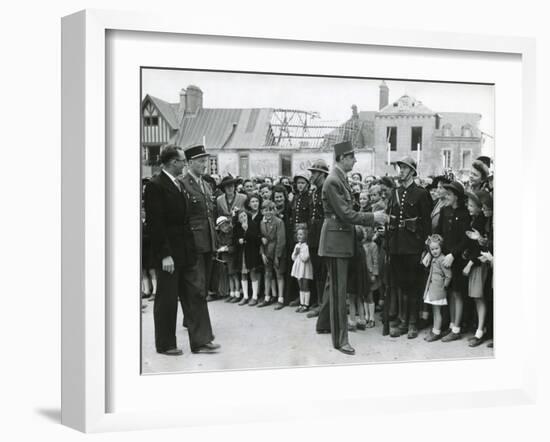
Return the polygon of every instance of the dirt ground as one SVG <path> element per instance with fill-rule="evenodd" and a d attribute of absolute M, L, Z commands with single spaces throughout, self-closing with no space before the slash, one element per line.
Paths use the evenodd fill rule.
<path fill-rule="evenodd" d="M 345 355 L 332 347 L 330 334 L 319 335 L 315 331 L 315 319 L 308 319 L 305 313 L 296 313 L 294 307 L 286 307 L 279 311 L 274 311 L 272 306 L 260 308 L 227 303 L 219 300 L 208 303 L 216 343 L 222 346 L 217 354 L 191 354 L 186 328 L 182 328 L 182 313 L 178 313 L 177 344 L 185 353 L 181 356 L 167 356 L 156 353 L 154 345 L 153 302 L 144 301 L 146 308 L 142 315 L 142 370 L 143 374 L 197 371 L 210 371 L 324 365 L 338 365 L 350 363 L 369 363 L 414 361 L 436 359 L 484 358 L 493 356 L 493 349 L 487 347 L 486 343 L 474 348 L 468 347 L 467 339 L 472 334 L 465 334 L 461 340 L 445 343 L 438 341 L 429 344 L 422 339 L 430 329 L 421 330 L 417 339 L 408 340 L 406 335 L 396 338 L 382 335 L 382 325 L 380 320 L 376 321 L 376 327 L 364 331 L 350 332 L 349 339 L 356 352 L 353 356 Z"/>

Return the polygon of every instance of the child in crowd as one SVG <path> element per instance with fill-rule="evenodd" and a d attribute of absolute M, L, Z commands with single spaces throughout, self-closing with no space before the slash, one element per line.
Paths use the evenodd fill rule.
<path fill-rule="evenodd" d="M 432 305 L 433 315 L 433 328 L 424 339 L 428 342 L 432 342 L 441 338 L 442 317 L 441 312 L 441 307 L 447 304 L 447 289 L 450 283 L 452 274 L 450 269 L 444 265 L 444 261 L 445 257 L 442 252 L 443 238 L 437 234 L 433 234 L 426 241 L 431 259 L 427 259 L 423 261 L 425 265 L 430 267 L 429 273 L 424 294 L 424 303 Z"/>
<path fill-rule="evenodd" d="M 294 262 L 291 273 L 291 277 L 298 279 L 300 305 L 295 311 L 301 313 L 309 310 L 310 296 L 310 288 L 309 290 L 310 281 L 313 280 L 313 271 L 312 264 L 310 259 L 308 246 L 306 241 L 307 239 L 307 232 L 305 228 L 299 228 L 296 232 L 297 243 L 294 248 L 292 255 L 292 259 Z"/>
<path fill-rule="evenodd" d="M 368 191 L 368 196 L 372 212 L 386 210 L 386 205 L 385 201 L 381 197 L 381 189 L 380 185 L 376 184 L 370 187 Z"/>
<path fill-rule="evenodd" d="M 363 244 L 363 248 L 365 253 L 366 268 L 366 272 L 369 282 L 366 299 L 365 298 L 366 308 L 366 327 L 371 328 L 375 326 L 375 311 L 374 292 L 380 288 L 380 281 L 379 277 L 380 271 L 379 254 L 379 250 L 378 246 L 374 240 L 374 230 L 371 226 L 365 229 L 365 236 Z"/>
<path fill-rule="evenodd" d="M 365 330 L 367 325 L 367 320 L 365 316 L 364 299 L 365 294 L 368 292 L 369 284 L 366 268 L 366 259 L 365 252 L 363 248 L 364 231 L 361 226 L 355 226 L 354 259 L 350 261 L 348 272 L 348 292 L 347 294 L 349 307 L 348 326 L 348 331 Z"/>
<path fill-rule="evenodd" d="M 467 207 L 471 217 L 470 228 L 466 233 L 469 239 L 465 253 L 468 261 L 463 270 L 464 275 L 468 277 L 468 296 L 474 300 L 477 314 L 477 328 L 474 336 L 468 340 L 470 347 L 475 347 L 481 344 L 485 339 L 485 329 L 487 313 L 487 306 L 484 295 L 486 282 L 489 268 L 487 264 L 480 261 L 481 251 L 487 251 L 480 245 L 479 240 L 485 236 L 486 219 L 482 209 L 483 205 L 481 199 L 485 191 L 466 192 L 468 199 Z"/>
<path fill-rule="evenodd" d="M 248 306 L 254 306 L 258 304 L 259 281 L 260 274 L 258 269 L 261 265 L 260 250 L 261 241 L 260 240 L 260 234 L 258 226 L 252 219 L 251 215 L 245 210 L 240 210 L 237 217 L 237 223 L 234 229 L 234 237 L 237 247 L 237 264 L 241 271 L 241 281 L 243 293 L 243 297 L 239 304 L 240 306 L 247 304 L 249 298 L 248 283 L 249 274 L 252 286 L 252 299 Z"/>
<path fill-rule="evenodd" d="M 369 212 L 371 211 L 371 207 L 369 203 L 369 199 L 368 192 L 367 190 L 362 190 L 359 195 L 359 211 L 364 212 Z"/>
<path fill-rule="evenodd" d="M 226 298 L 226 302 L 236 302 L 240 295 L 239 275 L 236 267 L 235 258 L 235 252 L 236 252 L 233 240 L 233 228 L 230 219 L 225 216 L 221 216 L 216 219 L 217 241 L 217 257 L 222 263 L 223 261 L 226 270 L 225 275 L 221 275 L 221 277 L 227 278 L 227 284 L 229 287 L 229 297 Z"/>
<path fill-rule="evenodd" d="M 262 244 L 260 250 L 261 255 L 265 270 L 265 296 L 263 301 L 258 304 L 258 307 L 264 307 L 270 304 L 272 294 L 276 299 L 278 294 L 278 303 L 282 305 L 284 301 L 283 295 L 284 291 L 286 240 L 284 221 L 275 216 L 276 207 L 274 202 L 270 200 L 265 200 L 262 204 L 262 212 L 263 218 L 260 224 L 260 231 Z"/>

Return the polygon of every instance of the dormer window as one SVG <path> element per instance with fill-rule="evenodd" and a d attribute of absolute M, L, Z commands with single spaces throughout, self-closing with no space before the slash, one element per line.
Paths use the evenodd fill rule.
<path fill-rule="evenodd" d="M 472 137 L 472 130 L 470 125 L 466 125 L 462 127 L 462 131 L 461 132 L 462 137 Z"/>
<path fill-rule="evenodd" d="M 445 137 L 449 137 L 453 136 L 452 131 L 452 126 L 449 124 L 444 124 L 442 128 L 443 132 L 443 136 Z"/>

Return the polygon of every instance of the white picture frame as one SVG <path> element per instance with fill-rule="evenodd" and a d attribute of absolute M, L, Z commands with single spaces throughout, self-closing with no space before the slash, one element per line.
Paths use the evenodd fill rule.
<path fill-rule="evenodd" d="M 109 179 L 112 167 L 106 147 L 108 136 L 106 130 L 108 86 L 106 76 L 106 36 L 109 31 L 161 33 L 165 35 L 196 35 L 291 42 L 304 42 L 376 47 L 466 52 L 477 54 L 510 54 L 521 57 L 521 169 L 528 170 L 535 160 L 534 123 L 535 73 L 535 44 L 533 39 L 412 31 L 394 31 L 333 25 L 318 27 L 295 27 L 282 24 L 250 23 L 236 27 L 229 22 L 212 22 L 200 17 L 186 23 L 169 15 L 87 10 L 62 18 L 62 353 L 62 424 L 86 432 L 94 432 L 207 424 L 204 414 L 205 406 L 167 410 L 109 411 L 109 392 L 114 386 L 108 374 L 112 356 L 108 339 L 111 314 L 108 293 L 111 257 L 109 247 L 111 241 Z M 376 404 L 343 394 L 328 393 L 326 398 L 310 397 L 311 408 L 305 416 L 327 416 L 331 401 L 339 401 L 339 415 L 407 411 L 413 402 L 416 411 L 452 408 L 506 404 L 533 404 L 536 397 L 535 356 L 534 321 L 525 324 L 520 366 L 507 384 L 497 388 L 438 394 L 413 395 L 396 402 L 399 391 L 377 397 Z M 516 282 L 523 296 L 515 300 L 523 307 L 537 303 L 535 277 L 529 277 L 529 268 L 524 265 Z M 536 207 L 536 192 L 527 186 L 518 189 L 518 195 L 528 207 Z M 520 257 L 535 256 L 533 244 L 525 244 L 513 250 L 500 249 L 499 253 L 519 253 Z M 518 213 L 516 221 L 519 243 L 532 214 Z M 276 419 L 287 419 L 297 415 L 290 396 L 288 406 L 277 414 Z M 235 402 L 235 410 L 246 409 L 257 404 L 249 395 Z M 279 375 L 287 380 L 303 376 L 304 369 L 280 370 Z M 241 422 L 263 420 L 262 413 L 253 413 L 237 419 Z M 357 375 L 360 365 L 340 368 L 351 375 Z M 206 379 L 203 375 L 180 375 L 180 382 L 189 382 L 188 376 L 197 376 L 194 380 Z M 207 379 L 215 386 L 219 380 L 212 375 Z M 336 369 L 327 368 L 322 374 L 333 375 Z M 394 364 L 388 371 L 397 372 L 403 369 Z M 262 373 L 250 372 L 251 379 L 261 377 Z M 224 422 L 224 416 L 218 416 L 218 422 Z M 238 376 L 233 373 L 217 376 Z"/>

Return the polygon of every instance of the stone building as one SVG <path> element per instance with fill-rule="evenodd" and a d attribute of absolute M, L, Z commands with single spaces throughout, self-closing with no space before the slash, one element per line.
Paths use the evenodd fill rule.
<path fill-rule="evenodd" d="M 377 175 L 395 174 L 395 162 L 406 155 L 413 157 L 418 163 L 419 175 L 424 176 L 440 174 L 446 169 L 451 169 L 459 175 L 468 173 L 472 163 L 481 153 L 483 138 L 479 126 L 481 114 L 433 111 L 420 101 L 405 94 L 395 101 L 389 102 L 389 88 L 383 80 L 379 93 L 379 110 L 358 112 L 354 105 L 351 118 L 341 126 L 339 131 L 334 131 L 325 137 L 325 148 L 337 141 L 346 127 L 357 128 L 348 137 L 358 152 L 369 155 L 370 174 Z"/>

